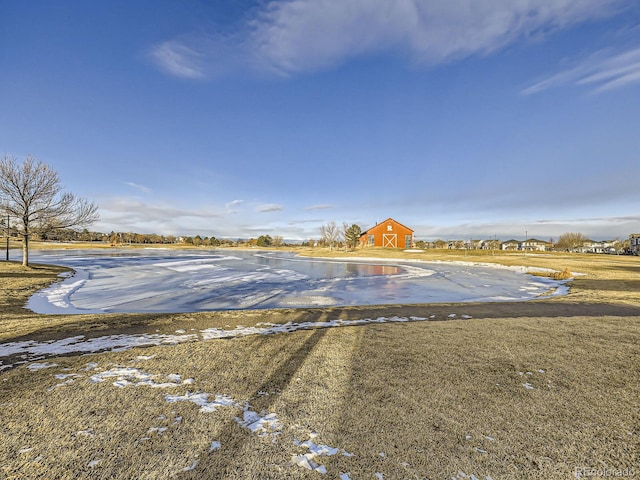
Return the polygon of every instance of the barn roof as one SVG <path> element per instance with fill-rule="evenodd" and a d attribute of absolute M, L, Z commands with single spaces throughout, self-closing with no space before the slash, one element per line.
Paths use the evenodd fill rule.
<path fill-rule="evenodd" d="M 387 222 L 391 221 L 403 227 L 412 232 L 414 232 L 414 230 L 406 226 L 401 223 L 390 217 L 385 220 L 381 222 L 375 223 L 377 224 L 372 227 L 371 227 L 362 233 L 361 236 L 368 234 L 368 232 L 374 228 L 378 227 L 378 226 Z"/>

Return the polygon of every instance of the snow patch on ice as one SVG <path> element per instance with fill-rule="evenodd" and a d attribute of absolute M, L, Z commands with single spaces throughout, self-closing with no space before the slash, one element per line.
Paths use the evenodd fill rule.
<path fill-rule="evenodd" d="M 62 314 L 95 313 L 104 313 L 103 309 L 92 310 L 78 309 L 71 303 L 70 299 L 71 295 L 85 285 L 89 277 L 89 273 L 78 269 L 73 276 L 69 277 L 68 272 L 59 275 L 60 278 L 65 278 L 65 281 L 58 283 L 37 292 L 29 298 L 26 307 L 33 311 L 41 313 Z"/>
<path fill-rule="evenodd" d="M 207 256 L 209 257 L 186 260 L 176 260 L 165 262 L 159 262 L 151 264 L 151 266 L 158 267 L 167 268 L 174 271 L 181 272 L 185 272 L 196 271 L 209 268 L 226 270 L 226 268 L 216 264 L 212 264 L 208 262 L 218 262 L 234 260 L 242 260 L 242 258 L 235 256 Z"/>

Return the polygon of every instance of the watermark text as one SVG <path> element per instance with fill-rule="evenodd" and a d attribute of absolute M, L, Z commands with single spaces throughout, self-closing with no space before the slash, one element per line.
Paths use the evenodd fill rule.
<path fill-rule="evenodd" d="M 592 467 L 576 467 L 574 471 L 574 475 L 576 479 L 589 478 L 636 478 L 636 472 L 634 468 L 623 468 L 623 469 L 607 467 L 596 468 Z"/>

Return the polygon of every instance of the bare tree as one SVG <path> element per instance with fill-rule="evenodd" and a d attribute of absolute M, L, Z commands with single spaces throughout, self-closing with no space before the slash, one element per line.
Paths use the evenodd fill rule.
<path fill-rule="evenodd" d="M 19 222 L 17 226 L 18 234 L 23 237 L 23 266 L 29 266 L 29 238 L 33 233 L 87 226 L 98 220 L 97 206 L 91 202 L 62 191 L 58 174 L 47 165 L 30 156 L 20 165 L 14 157 L 5 155 L 0 161 L 0 208 L 9 215 L 17 218 Z"/>
<path fill-rule="evenodd" d="M 447 242 L 441 239 L 437 239 L 434 243 L 436 249 L 437 248 L 443 249 L 447 247 Z"/>
<path fill-rule="evenodd" d="M 568 251 L 577 251 L 581 249 L 587 239 L 582 233 L 576 232 L 569 232 L 561 234 L 556 244 L 557 248 Z"/>
<path fill-rule="evenodd" d="M 335 222 L 332 221 L 320 227 L 320 232 L 323 242 L 329 245 L 331 251 L 333 249 L 333 245 L 339 240 L 340 236 L 340 232 Z"/>
<path fill-rule="evenodd" d="M 613 242 L 613 243 L 612 247 L 616 254 L 620 254 L 620 252 L 624 250 L 624 243 L 618 238 L 616 238 Z"/>

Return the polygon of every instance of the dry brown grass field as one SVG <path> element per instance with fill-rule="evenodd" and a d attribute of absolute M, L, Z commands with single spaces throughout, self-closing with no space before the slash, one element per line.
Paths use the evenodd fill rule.
<path fill-rule="evenodd" d="M 23 307 L 32 293 L 56 280 L 60 267 L 36 265 L 26 269 L 14 263 L 0 262 L 0 346 L 25 341 L 42 342 L 82 335 L 89 338 L 115 334 L 193 332 L 215 327 L 225 329 L 271 323 L 403 317 L 412 321 L 301 330 L 289 333 L 249 336 L 44 359 L 0 371 L 0 479 L 161 479 L 165 478 L 248 479 L 324 478 L 343 479 L 491 479 L 640 478 L 640 258 L 627 256 L 433 251 L 413 252 L 374 250 L 335 252 L 317 250 L 299 252 L 318 256 L 381 257 L 437 261 L 493 262 L 573 271 L 576 275 L 568 295 L 525 302 L 438 304 L 179 314 L 37 315 Z M 299 465 L 307 461 L 314 471 Z"/>

